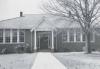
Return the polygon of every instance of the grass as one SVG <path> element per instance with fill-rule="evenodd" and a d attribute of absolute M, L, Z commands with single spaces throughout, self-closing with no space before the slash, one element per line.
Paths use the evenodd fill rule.
<path fill-rule="evenodd" d="M 36 56 L 36 53 L 31 54 L 33 53 L 29 54 L 10 54 L 0 55 L 0 69 L 31 69 L 31 65 L 32 66 Z"/>
<path fill-rule="evenodd" d="M 100 69 L 100 52 L 96 52 L 91 54 L 85 54 L 81 52 L 74 52 L 70 53 L 54 53 L 54 56 L 62 63 L 68 68 L 66 69 Z"/>

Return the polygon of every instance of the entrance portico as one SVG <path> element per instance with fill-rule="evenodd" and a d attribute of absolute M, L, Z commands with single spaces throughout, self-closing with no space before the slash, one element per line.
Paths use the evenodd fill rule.
<path fill-rule="evenodd" d="M 34 30 L 34 51 L 35 51 L 39 50 L 37 51 L 45 50 L 49 50 L 53 51 L 54 49 L 54 34 L 53 30 L 51 31 L 40 31 Z"/>
<path fill-rule="evenodd" d="M 47 21 L 45 16 L 44 16 L 38 25 L 37 25 L 31 29 L 31 32 L 34 32 L 33 36 L 34 34 L 34 48 L 33 46 L 34 50 L 35 51 L 43 49 L 48 49 L 52 51 L 54 51 L 54 33 L 55 27 L 49 23 L 48 24 L 48 19 Z M 46 21 L 46 22 L 45 23 L 45 21 Z"/>

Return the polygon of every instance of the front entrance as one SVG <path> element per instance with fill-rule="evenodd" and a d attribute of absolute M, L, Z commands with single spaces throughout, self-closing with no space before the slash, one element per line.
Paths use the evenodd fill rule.
<path fill-rule="evenodd" d="M 50 51 L 51 47 L 51 41 L 52 43 L 51 38 L 51 32 L 38 32 L 37 35 L 37 43 L 38 51 Z"/>
<path fill-rule="evenodd" d="M 40 48 L 41 50 L 48 49 L 48 45 L 49 41 L 48 36 L 44 36 L 40 38 Z"/>

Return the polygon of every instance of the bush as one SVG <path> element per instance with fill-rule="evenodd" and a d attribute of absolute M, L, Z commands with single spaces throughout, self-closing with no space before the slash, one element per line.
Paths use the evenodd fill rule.
<path fill-rule="evenodd" d="M 0 48 L 0 54 L 4 54 L 15 53 L 31 53 L 32 51 L 31 50 L 31 46 L 28 44 L 10 44 L 12 45 L 8 44 L 10 45 L 1 45 Z"/>

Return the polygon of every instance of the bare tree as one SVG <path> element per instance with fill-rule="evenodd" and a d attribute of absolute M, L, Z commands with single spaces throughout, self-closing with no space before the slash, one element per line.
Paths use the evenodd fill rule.
<path fill-rule="evenodd" d="M 54 15 L 58 15 L 64 17 L 69 18 L 74 21 L 77 21 L 74 23 L 78 22 L 82 29 L 82 30 L 85 34 L 86 40 L 85 47 L 86 45 L 86 53 L 90 53 L 92 52 L 90 42 L 90 38 L 91 32 L 92 32 L 94 31 L 96 26 L 98 25 L 100 21 L 99 22 L 100 12 L 100 0 L 51 0 L 47 3 L 43 4 L 43 8 L 44 8 L 46 12 Z"/>

